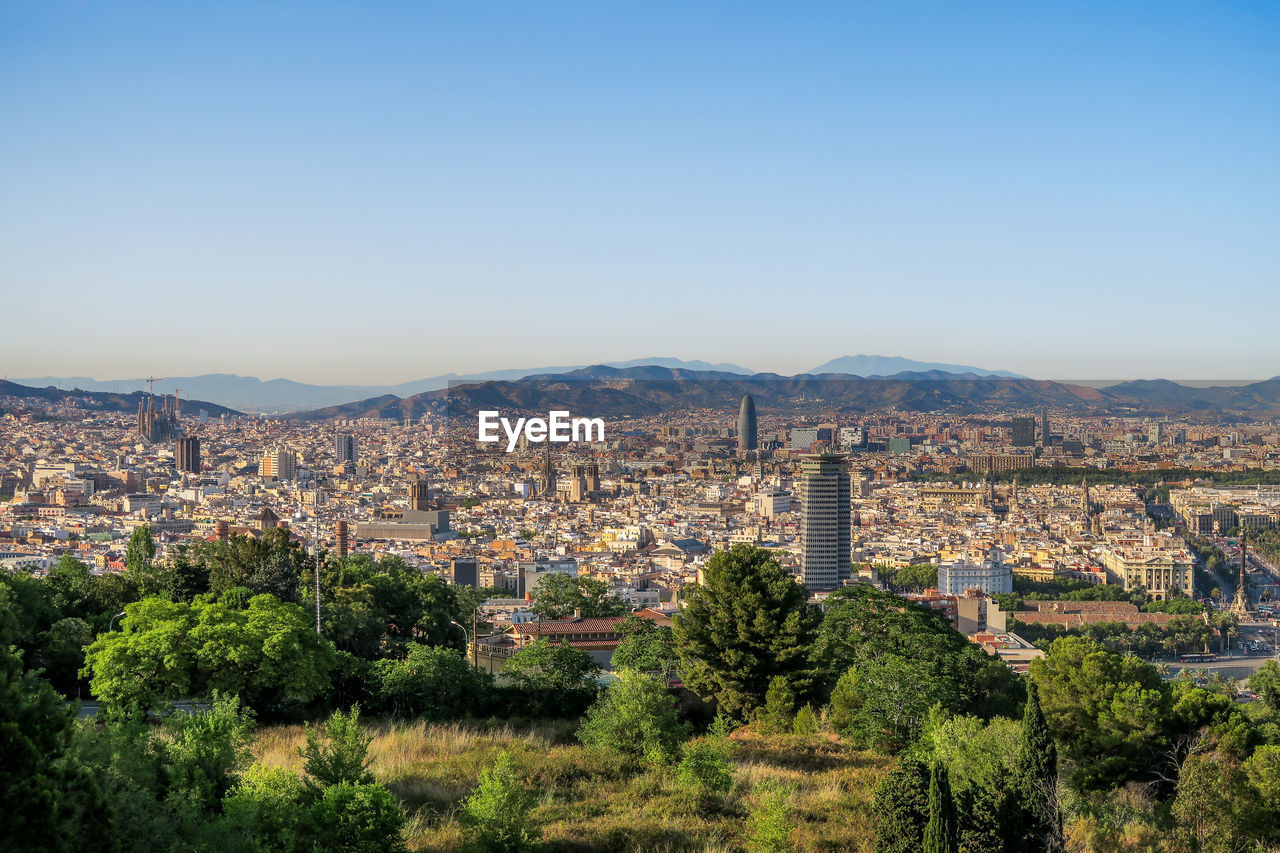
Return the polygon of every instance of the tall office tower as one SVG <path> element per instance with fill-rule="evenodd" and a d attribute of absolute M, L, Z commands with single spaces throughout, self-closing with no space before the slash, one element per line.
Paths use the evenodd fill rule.
<path fill-rule="evenodd" d="M 1050 447 L 1050 433 L 1048 409 L 1044 408 L 1041 412 L 1040 423 L 1041 443 L 1043 447 Z"/>
<path fill-rule="evenodd" d="M 429 482 L 424 475 L 420 475 L 410 484 L 409 498 L 410 510 L 430 511 L 430 493 Z"/>
<path fill-rule="evenodd" d="M 801 455 L 801 479 L 799 494 L 802 505 L 800 566 L 802 583 L 811 591 L 834 590 L 850 577 L 851 538 L 851 487 L 846 453 L 818 453 Z"/>
<path fill-rule="evenodd" d="M 741 400 L 738 418 L 738 451 L 743 453 L 756 450 L 758 446 L 758 431 L 756 411 L 753 398 L 749 395 L 745 395 Z"/>
<path fill-rule="evenodd" d="M 195 436 L 187 436 L 178 439 L 176 447 L 176 467 L 178 471 L 196 474 L 201 473 L 200 439 Z"/>
<path fill-rule="evenodd" d="M 297 456 L 293 451 L 282 448 L 275 448 L 264 453 L 259 468 L 259 476 L 265 479 L 288 480 L 296 479 Z"/>
<path fill-rule="evenodd" d="M 1036 440 L 1036 422 L 1034 417 L 1012 417 L 1012 438 L 1014 446 L 1027 447 L 1035 446 Z"/>
<path fill-rule="evenodd" d="M 340 464 L 345 462 L 349 462 L 353 464 L 357 462 L 358 454 L 356 440 L 354 435 L 347 433 L 337 433 L 335 444 L 335 463 Z"/>

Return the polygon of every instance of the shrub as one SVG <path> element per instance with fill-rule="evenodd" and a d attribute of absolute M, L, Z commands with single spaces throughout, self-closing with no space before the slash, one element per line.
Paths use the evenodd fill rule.
<path fill-rule="evenodd" d="M 306 786 L 296 773 L 285 769 L 255 764 L 247 772 L 223 803 L 224 812 L 235 833 L 243 835 L 253 848 L 268 853 L 289 853 L 295 849 L 304 802 L 308 794 Z"/>
<path fill-rule="evenodd" d="M 775 676 L 769 683 L 764 706 L 757 711 L 756 716 L 758 730 L 765 734 L 778 734 L 791 731 L 794 717 L 796 696 L 785 676 Z"/>
<path fill-rule="evenodd" d="M 675 757 L 677 745 L 685 734 L 685 727 L 678 721 L 674 703 L 662 680 L 653 676 L 629 670 L 620 670 L 618 679 L 588 710 L 578 736 L 584 744 L 605 748 L 628 757 L 643 758 L 653 764 L 668 763 Z"/>
<path fill-rule="evenodd" d="M 797 712 L 793 724 L 793 732 L 798 735 L 807 736 L 817 735 L 819 728 L 819 720 L 811 705 L 807 704 Z"/>
<path fill-rule="evenodd" d="M 517 853 L 528 850 L 540 837 L 540 830 L 529 818 L 534 805 L 534 797 L 523 788 L 516 777 L 513 763 L 509 753 L 502 752 L 492 767 L 482 772 L 476 789 L 463 803 L 462 820 L 475 831 L 474 846 L 487 853 Z"/>
<path fill-rule="evenodd" d="M 750 853 L 787 853 L 790 849 L 789 840 L 792 824 L 790 797 L 793 792 L 790 787 L 771 782 L 761 782 L 753 792 L 755 803 L 748 817 L 745 849 Z"/>
<path fill-rule="evenodd" d="M 338 712 L 331 716 L 325 727 L 326 742 L 315 728 L 308 725 L 306 731 L 307 746 L 298 750 L 305 760 L 304 769 L 313 788 L 326 788 L 344 783 L 360 785 L 372 783 L 375 779 L 368 769 L 371 762 L 368 753 L 368 748 L 373 739 L 372 735 L 366 734 L 359 724 L 359 707 L 355 706 L 347 713 Z"/>
<path fill-rule="evenodd" d="M 681 761 L 677 767 L 676 776 L 682 795 L 689 797 L 701 812 L 712 805 L 708 800 L 723 795 L 731 789 L 733 782 L 733 767 L 730 760 L 731 746 L 726 739 L 715 737 L 696 738 L 685 744 Z"/>
<path fill-rule="evenodd" d="M 343 782 L 326 789 L 308 812 L 309 821 L 304 836 L 304 844 L 312 849 L 338 853 L 399 853 L 407 849 L 401 835 L 404 817 L 394 797 L 386 787 L 378 784 L 355 784 Z"/>

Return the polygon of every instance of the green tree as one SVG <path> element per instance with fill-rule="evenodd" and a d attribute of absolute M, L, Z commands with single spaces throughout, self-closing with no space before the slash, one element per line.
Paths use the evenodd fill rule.
<path fill-rule="evenodd" d="M 817 735 L 820 727 L 818 717 L 811 704 L 806 704 L 796 712 L 793 724 L 793 733 L 802 736 L 808 736 Z"/>
<path fill-rule="evenodd" d="M 764 705 L 756 711 L 756 725 L 763 734 L 781 734 L 793 730 L 796 696 L 785 676 L 775 676 L 770 682 L 766 695 Z"/>
<path fill-rule="evenodd" d="M 1057 801 L 1057 748 L 1041 709 L 1037 686 L 1033 681 L 1028 688 L 1022 724 L 1021 738 L 1014 767 L 1013 782 L 1017 789 L 1018 809 L 1018 836 L 1013 839 L 1014 849 L 1042 849 L 1048 844 L 1051 849 L 1057 849 L 1060 831 Z"/>
<path fill-rule="evenodd" d="M 307 790 L 297 774 L 286 769 L 255 764 L 251 766 L 225 800 L 223 806 L 231 832 L 244 836 L 254 849 L 268 853 L 292 853 L 298 845 Z"/>
<path fill-rule="evenodd" d="M 616 669 L 631 669 L 639 671 L 661 673 L 665 676 L 676 667 L 678 660 L 674 644 L 674 635 L 670 627 L 656 625 L 652 620 L 629 614 L 617 628 L 621 638 L 611 660 L 612 667 Z"/>
<path fill-rule="evenodd" d="M 16 634 L 17 622 L 9 608 L 11 600 L 8 590 L 0 586 L 0 804 L 0 835 L 7 850 L 113 850 L 109 811 L 96 779 L 75 757 L 70 750 L 75 713 L 49 685 L 32 673 L 23 673 L 20 655 L 9 646 Z"/>
<path fill-rule="evenodd" d="M 665 764 L 674 760 L 680 742 L 687 733 L 677 718 L 674 700 L 667 690 L 665 681 L 648 674 L 627 670 L 617 672 L 618 678 L 587 711 L 584 721 L 578 732 L 578 738 L 585 744 L 607 749 L 629 758 L 643 759 L 652 764 Z"/>
<path fill-rule="evenodd" d="M 544 638 L 519 649 L 501 670 L 500 676 L 512 698 L 514 708 L 537 715 L 553 713 L 576 713 L 596 696 L 595 677 L 600 670 L 587 652 L 574 648 L 566 640 L 554 644 Z"/>
<path fill-rule="evenodd" d="M 368 660 L 405 656 L 413 644 L 445 646 L 464 652 L 463 634 L 450 621 L 470 625 L 470 610 L 462 611 L 457 588 L 434 575 L 425 575 L 394 557 L 386 557 L 375 562 L 366 555 L 352 555 L 344 559 L 328 559 L 323 565 L 322 579 L 323 623 L 326 635 L 332 639 L 337 648 Z"/>
<path fill-rule="evenodd" d="M 176 714 L 165 721 L 170 736 L 161 742 L 168 787 L 173 795 L 181 797 L 198 810 L 208 812 L 218 808 L 222 799 L 237 782 L 239 769 L 248 762 L 250 737 L 254 728 L 252 713 L 241 707 L 238 697 L 215 693 L 210 707 L 187 714 Z"/>
<path fill-rule="evenodd" d="M 1110 787 L 1138 775 L 1150 766 L 1152 756 L 1162 751 L 1166 743 L 1164 723 L 1169 717 L 1172 696 L 1155 668 L 1136 658 L 1111 652 L 1092 639 L 1066 636 L 1054 641 L 1048 656 L 1031 661 L 1030 678 L 1036 683 L 1044 716 L 1064 754 L 1076 764 L 1075 783 L 1086 789 Z"/>
<path fill-rule="evenodd" d="M 237 696 L 258 713 L 278 713 L 311 700 L 328 686 L 328 675 L 336 663 L 332 645 L 315 633 L 305 613 L 296 605 L 281 602 L 269 595 L 258 595 L 242 610 L 217 602 L 199 599 L 190 605 L 153 597 L 128 606 L 117 631 L 101 635 L 87 648 L 85 669 L 91 676 L 90 689 L 108 706 L 131 714 L 152 709 L 185 697 L 207 698 L 215 691 Z"/>
<path fill-rule="evenodd" d="M 93 633 L 91 626 L 81 618 L 66 618 L 55 622 L 44 636 L 38 659 L 45 676 L 59 692 L 68 697 L 76 697 L 79 693 L 79 673 L 84 663 L 84 648 L 92 641 Z"/>
<path fill-rule="evenodd" d="M 304 759 L 304 771 L 308 778 L 308 785 L 316 790 L 343 784 L 365 785 L 374 783 L 374 777 L 368 768 L 372 761 L 367 752 L 373 738 L 359 723 L 359 707 L 353 707 L 348 713 L 336 712 L 327 721 L 322 735 L 316 728 L 308 725 L 306 729 L 306 746 L 298 751 Z"/>
<path fill-rule="evenodd" d="M 386 659 L 372 662 L 372 673 L 380 709 L 387 713 L 399 716 L 415 716 L 435 720 L 457 719 L 463 716 L 484 714 L 492 697 L 494 679 L 486 673 L 474 668 L 453 649 L 413 644 L 404 660 Z"/>
<path fill-rule="evenodd" d="M 957 853 L 957 826 L 955 810 L 945 765 L 939 762 L 932 767 L 928 798 L 928 821 L 924 829 L 922 849 L 923 853 Z"/>
<path fill-rule="evenodd" d="M 1273 660 L 1268 660 L 1249 678 L 1248 683 L 1249 689 L 1255 693 L 1272 712 L 1280 712 L 1280 664 Z"/>
<path fill-rule="evenodd" d="M 741 545 L 713 555 L 704 567 L 704 583 L 695 587 L 681 613 L 675 618 L 675 635 L 684 683 L 694 692 L 714 699 L 721 710 L 739 719 L 745 719 L 764 702 L 769 683 L 776 676 L 785 676 L 797 694 L 805 696 L 813 689 L 816 672 L 809 656 L 819 619 L 817 612 L 807 604 L 808 592 L 783 570 L 767 550 Z"/>
<path fill-rule="evenodd" d="M 918 853 L 922 847 L 925 826 L 929 815 L 929 799 L 930 772 L 924 763 L 904 755 L 877 786 L 872 807 L 877 853 Z"/>
<path fill-rule="evenodd" d="M 682 794 L 689 798 L 694 808 L 701 813 L 714 806 L 716 800 L 729 792 L 733 785 L 732 742 L 725 736 L 710 735 L 691 740 L 684 745 L 681 760 L 676 769 L 676 779 Z"/>
<path fill-rule="evenodd" d="M 142 572 L 148 569 L 155 556 L 156 550 L 149 525 L 144 524 L 137 527 L 131 535 L 126 550 L 126 567 L 131 572 Z"/>
<path fill-rule="evenodd" d="M 851 668 L 841 677 L 831 695 L 831 721 L 836 730 L 861 746 L 892 752 L 903 748 L 918 737 L 932 705 L 940 703 L 949 710 L 966 707 L 965 697 L 956 690 L 954 683 L 929 662 L 890 653 L 874 663 L 869 662 Z"/>
<path fill-rule="evenodd" d="M 488 853 L 524 853 L 534 847 L 541 834 L 531 815 L 536 800 L 518 781 L 511 756 L 504 752 L 499 754 L 493 766 L 481 773 L 478 786 L 462 804 L 462 820 L 472 829 L 477 848 Z"/>
<path fill-rule="evenodd" d="M 1022 683 L 1000 659 L 988 654 L 959 634 L 942 614 L 862 583 L 839 589 L 824 601 L 826 611 L 815 647 L 826 685 L 831 688 L 853 667 L 868 685 L 881 684 L 898 690 L 892 703 L 872 696 L 873 702 L 902 706 L 893 716 L 902 722 L 886 727 L 910 737 L 924 713 L 936 700 L 955 713 L 975 713 L 983 717 L 1014 714 L 1022 700 Z M 918 698 L 906 692 L 912 682 L 920 685 Z"/>
<path fill-rule="evenodd" d="M 578 577 L 559 572 L 544 574 L 533 593 L 533 600 L 530 610 L 542 619 L 555 620 L 568 618 L 576 611 L 583 617 L 602 617 L 623 615 L 631 609 L 612 592 L 608 584 L 603 581 L 585 577 Z"/>

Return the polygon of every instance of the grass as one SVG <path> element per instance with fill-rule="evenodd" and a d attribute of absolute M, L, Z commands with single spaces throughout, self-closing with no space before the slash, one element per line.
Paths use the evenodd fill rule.
<path fill-rule="evenodd" d="M 733 790 L 713 807 L 697 812 L 676 784 L 674 767 L 653 768 L 621 761 L 610 753 L 582 746 L 572 738 L 573 724 L 562 721 L 525 726 L 406 723 L 373 723 L 371 751 L 373 774 L 397 796 L 409 817 L 407 839 L 411 850 L 447 853 L 464 850 L 466 838 L 457 817 L 459 803 L 473 790 L 481 771 L 491 765 L 499 752 L 509 751 L 525 784 L 541 797 L 532 817 L 541 825 L 546 850 L 573 853 L 600 851 L 731 853 L 741 850 L 754 787 L 767 780 L 790 786 L 795 792 L 792 803 L 795 825 L 789 840 L 795 851 L 871 851 L 874 845 L 869 813 L 874 787 L 891 763 L 885 756 L 856 750 L 827 735 L 763 737 L 744 730 L 733 735 L 736 746 Z M 253 748 L 257 762 L 301 770 L 298 748 L 306 742 L 301 726 L 280 726 L 260 729 Z"/>

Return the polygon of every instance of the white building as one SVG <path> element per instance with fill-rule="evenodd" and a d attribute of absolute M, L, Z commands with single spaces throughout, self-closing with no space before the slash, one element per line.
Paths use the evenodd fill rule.
<path fill-rule="evenodd" d="M 987 594 L 1002 593 L 1011 593 L 1013 589 L 1011 567 L 1003 562 L 1003 556 L 998 548 L 992 548 L 984 562 L 979 564 L 966 561 L 961 561 L 942 563 L 938 569 L 938 589 L 942 595 L 962 596 L 970 589 L 978 589 Z"/>

